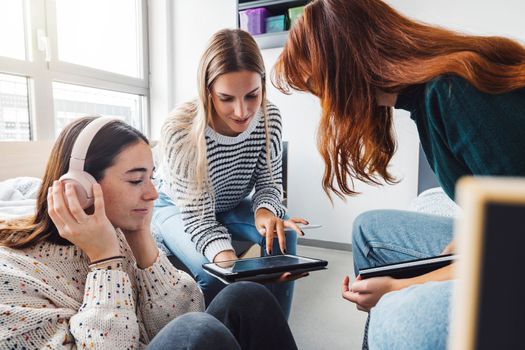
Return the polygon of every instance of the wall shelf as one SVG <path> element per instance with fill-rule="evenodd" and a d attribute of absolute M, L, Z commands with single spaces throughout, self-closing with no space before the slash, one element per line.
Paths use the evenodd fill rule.
<path fill-rule="evenodd" d="M 262 7 L 266 7 L 271 9 L 273 8 L 278 10 L 292 7 L 305 5 L 309 1 L 305 0 L 260 0 L 244 1 L 240 0 L 238 3 L 238 10 L 244 10 L 252 8 Z"/>
<path fill-rule="evenodd" d="M 264 49 L 276 48 L 283 47 L 288 37 L 288 31 L 283 31 L 285 32 L 267 33 L 254 36 L 256 42 L 261 50 Z"/>
<path fill-rule="evenodd" d="M 237 5 L 238 11 L 242 11 L 248 9 L 264 7 L 269 11 L 272 16 L 281 15 L 283 14 L 288 17 L 287 13 L 288 9 L 300 6 L 304 6 L 308 4 L 310 0 L 238 0 Z M 260 49 L 266 49 L 283 47 L 288 37 L 288 31 L 284 31 L 282 32 L 276 32 L 254 35 L 254 37 Z M 240 26 L 238 19 L 238 27 Z"/>

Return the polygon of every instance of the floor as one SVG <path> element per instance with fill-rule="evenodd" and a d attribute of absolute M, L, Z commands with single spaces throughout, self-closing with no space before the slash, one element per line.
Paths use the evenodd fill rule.
<path fill-rule="evenodd" d="M 289 322 L 299 349 L 304 350 L 322 350 L 326 349 L 333 350 L 343 349 L 348 350 L 361 349 L 364 325 L 366 321 L 367 314 L 356 309 L 354 305 L 341 297 L 341 284 L 345 275 L 349 275 L 353 280 L 352 252 L 342 251 L 305 246 L 298 246 L 298 255 L 328 260 L 328 266 L 327 270 L 311 272 L 309 276 L 296 281 L 293 304 Z"/>

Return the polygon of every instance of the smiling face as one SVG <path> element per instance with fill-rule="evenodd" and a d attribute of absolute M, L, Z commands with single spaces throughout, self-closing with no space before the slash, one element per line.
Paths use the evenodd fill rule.
<path fill-rule="evenodd" d="M 212 127 L 219 133 L 228 136 L 236 136 L 246 130 L 261 106 L 262 98 L 262 79 L 259 73 L 248 71 L 239 71 L 220 75 L 216 80 L 211 89 L 211 95 L 214 108 L 212 115 L 213 122 Z"/>
<path fill-rule="evenodd" d="M 151 180 L 154 165 L 151 150 L 149 145 L 142 141 L 139 141 L 127 147 L 116 157 L 113 165 L 105 170 L 104 175 L 100 183 L 103 192 L 106 214 L 111 223 L 125 231 L 134 231 L 150 224 L 154 201 L 159 196 Z"/>

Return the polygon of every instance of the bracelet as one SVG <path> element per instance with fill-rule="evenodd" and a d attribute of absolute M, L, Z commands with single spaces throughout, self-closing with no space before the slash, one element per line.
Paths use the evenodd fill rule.
<path fill-rule="evenodd" d="M 123 259 L 126 257 L 121 255 L 119 256 L 115 256 L 102 259 L 101 259 L 94 261 L 90 262 L 89 266 L 101 263 L 107 261 L 117 259 Z"/>
<path fill-rule="evenodd" d="M 122 264 L 122 260 L 120 259 L 115 259 L 117 260 L 113 260 L 100 263 L 99 264 L 89 265 L 89 267 L 91 271 L 100 270 L 118 270 L 122 271 L 123 269 Z"/>
<path fill-rule="evenodd" d="M 122 265 L 122 261 L 123 259 L 119 257 L 116 257 L 109 260 L 106 260 L 98 263 L 90 264 L 89 266 L 90 270 L 94 271 L 95 270 L 122 270 L 123 266 Z"/>

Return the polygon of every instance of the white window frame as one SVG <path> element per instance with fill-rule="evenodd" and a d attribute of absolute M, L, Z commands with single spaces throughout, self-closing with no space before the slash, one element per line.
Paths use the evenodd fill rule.
<path fill-rule="evenodd" d="M 147 0 L 140 0 L 142 18 L 139 24 L 139 31 L 142 37 L 142 43 L 140 59 L 140 78 L 136 78 L 57 60 L 58 54 L 57 39 L 56 6 L 56 0 L 23 0 L 25 12 L 24 18 L 26 45 L 26 60 L 22 60 L 4 57 L 0 57 L 0 73 L 16 75 L 29 78 L 28 91 L 30 123 L 30 140 L 55 140 L 55 116 L 52 83 L 57 82 L 144 96 L 142 105 L 141 122 L 142 131 L 148 136 L 150 131 L 149 102 L 148 20 Z M 47 39 L 48 46 L 46 51 L 44 47 Z M 39 50 L 39 35 L 41 45 Z"/>

